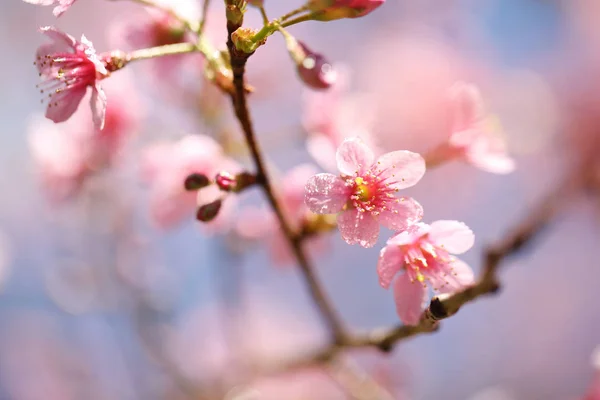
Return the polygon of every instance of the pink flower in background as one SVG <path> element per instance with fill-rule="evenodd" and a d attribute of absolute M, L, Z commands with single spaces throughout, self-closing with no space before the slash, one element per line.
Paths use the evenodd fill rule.
<path fill-rule="evenodd" d="M 345 139 L 359 136 L 370 148 L 375 149 L 373 137 L 370 131 L 374 115 L 374 108 L 365 94 L 348 94 L 349 78 L 349 71 L 343 67 L 339 67 L 336 82 L 328 91 L 319 91 L 305 90 L 303 98 L 303 125 L 308 134 L 307 147 L 310 154 L 317 163 L 326 170 L 332 172 L 336 170 L 335 156 L 336 150 Z"/>
<path fill-rule="evenodd" d="M 98 81 L 109 74 L 102 61 L 98 58 L 91 42 L 82 35 L 81 42 L 76 41 L 73 37 L 52 27 L 44 27 L 39 30 L 53 41 L 38 48 L 35 63 L 43 81 L 41 93 L 48 92 L 48 103 L 46 117 L 57 123 L 66 121 L 74 114 L 85 94 L 88 86 L 92 88 L 91 104 L 92 116 L 95 126 L 99 129 L 103 129 L 106 109 L 106 97 Z"/>
<path fill-rule="evenodd" d="M 356 18 L 364 16 L 368 14 L 383 4 L 386 0 L 309 0 L 308 5 L 311 10 L 320 13 L 316 19 L 323 20 L 330 20 L 342 18 Z"/>
<path fill-rule="evenodd" d="M 472 270 L 467 264 L 450 254 L 462 254 L 471 248 L 474 242 L 474 234 L 463 222 L 439 220 L 429 225 L 422 223 L 418 223 L 388 240 L 387 244 L 380 253 L 377 269 L 381 286 L 387 289 L 394 280 L 394 294 L 398 315 L 405 324 L 413 325 L 418 323 L 425 303 L 427 299 L 427 280 L 435 291 L 446 293 L 454 292 L 473 282 L 474 278 Z"/>
<path fill-rule="evenodd" d="M 600 347 L 597 347 L 594 351 L 592 355 L 592 365 L 595 369 L 594 374 L 591 385 L 589 386 L 587 391 L 585 395 L 581 400 L 600 400 Z"/>
<path fill-rule="evenodd" d="M 318 214 L 338 214 L 338 225 L 343 238 L 349 244 L 359 244 L 364 247 L 372 247 L 378 239 L 380 224 L 396 231 L 401 231 L 421 219 L 423 212 L 421 205 L 413 199 L 408 197 L 396 198 L 396 191 L 415 185 L 425 173 L 425 162 L 420 155 L 409 151 L 396 151 L 384 154 L 377 159 L 370 148 L 358 138 L 346 139 L 337 150 L 336 158 L 340 176 L 327 173 L 317 174 L 309 179 L 305 188 L 305 201 L 310 210 Z"/>
<path fill-rule="evenodd" d="M 185 190 L 184 183 L 189 175 L 195 173 L 203 174 L 212 179 L 222 168 L 230 171 L 239 167 L 231 160 L 225 156 L 220 145 L 210 137 L 203 135 L 188 135 L 175 142 L 166 142 L 153 145 L 144 152 L 141 168 L 142 179 L 151 185 L 150 203 L 150 210 L 153 221 L 161 228 L 170 228 L 179 223 L 187 217 L 192 219 L 198 202 L 198 197 L 201 192 L 212 198 L 214 185 L 199 192 Z M 227 213 L 221 210 L 218 216 L 210 223 L 218 227 L 224 224 Z"/>
<path fill-rule="evenodd" d="M 276 265 L 289 265 L 295 263 L 296 259 L 292 254 L 287 239 L 283 234 L 276 218 L 272 210 L 265 208 L 247 208 L 241 215 L 237 223 L 237 230 L 240 235 L 247 238 L 256 239 L 266 238 L 271 258 Z M 314 166 L 307 164 L 296 166 L 283 177 L 281 187 L 278 191 L 280 202 L 288 222 L 295 231 L 300 230 L 311 214 L 304 202 L 305 183 L 318 172 Z M 319 234 L 309 238 L 305 241 L 305 245 L 311 254 L 315 254 L 327 247 L 328 239 L 326 235 Z"/>
<path fill-rule="evenodd" d="M 55 6 L 53 10 L 54 16 L 59 17 L 65 12 L 73 5 L 76 0 L 22 0 L 28 3 L 37 5 L 48 6 Z"/>
<path fill-rule="evenodd" d="M 489 117 L 486 113 L 479 89 L 475 85 L 459 82 L 449 89 L 449 98 L 452 124 L 449 142 L 450 149 L 456 152 L 458 157 L 464 158 L 468 162 L 485 171 L 502 174 L 512 172 L 515 167 L 514 161 L 506 154 L 506 144 L 496 121 Z"/>

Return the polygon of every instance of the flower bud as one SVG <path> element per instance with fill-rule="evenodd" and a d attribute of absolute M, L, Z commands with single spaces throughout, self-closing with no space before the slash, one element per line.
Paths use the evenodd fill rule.
<path fill-rule="evenodd" d="M 225 171 L 221 171 L 223 172 L 218 173 L 215 179 L 216 184 L 222 191 L 229 192 L 240 192 L 246 188 L 256 183 L 256 176 L 253 174 L 247 172 L 243 172 L 239 174 L 235 175 L 229 173 Z"/>
<path fill-rule="evenodd" d="M 318 89 L 326 89 L 336 82 L 337 75 L 331 64 L 320 54 L 316 53 L 311 50 L 303 43 L 297 40 L 285 31 L 284 35 L 289 53 L 296 64 L 298 73 L 302 81 L 311 88 Z"/>
<path fill-rule="evenodd" d="M 368 14 L 385 2 L 385 0 L 309 0 L 307 6 L 314 14 L 314 19 L 316 20 L 327 21 L 344 18 L 356 18 L 364 16 Z"/>
<path fill-rule="evenodd" d="M 202 222 L 209 222 L 213 220 L 218 214 L 220 210 L 222 205 L 222 199 L 218 199 L 210 203 L 200 206 L 197 210 L 196 215 L 196 219 Z"/>
<path fill-rule="evenodd" d="M 184 184 L 185 190 L 190 191 L 196 191 L 210 185 L 210 181 L 206 175 L 197 173 L 194 173 L 186 177 Z"/>

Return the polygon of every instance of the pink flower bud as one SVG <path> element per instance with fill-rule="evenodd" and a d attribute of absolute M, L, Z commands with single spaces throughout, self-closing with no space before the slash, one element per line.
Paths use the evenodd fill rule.
<path fill-rule="evenodd" d="M 335 83 L 337 74 L 332 65 L 322 55 L 312 51 L 303 43 L 297 40 L 288 33 L 284 33 L 288 50 L 292 58 L 296 64 L 298 73 L 303 82 L 308 86 L 315 89 L 326 89 Z"/>
<path fill-rule="evenodd" d="M 222 201 L 223 200 L 219 199 L 212 202 L 199 207 L 197 210 L 196 217 L 198 221 L 205 222 L 209 222 L 213 220 L 218 215 L 222 205 Z"/>
<path fill-rule="evenodd" d="M 357 18 L 367 15 L 385 2 L 385 0 L 309 0 L 308 5 L 309 9 L 316 14 L 314 19 L 326 21 L 344 18 Z"/>
<path fill-rule="evenodd" d="M 184 182 L 184 186 L 187 191 L 194 191 L 198 190 L 207 186 L 211 183 L 209 179 L 206 175 L 198 173 L 193 173 L 186 177 Z"/>
<path fill-rule="evenodd" d="M 239 192 L 252 185 L 256 183 L 256 176 L 253 174 L 247 172 L 243 172 L 239 174 L 235 175 L 228 173 L 230 172 L 222 171 L 216 175 L 215 181 L 218 186 L 222 191 L 229 192 Z"/>

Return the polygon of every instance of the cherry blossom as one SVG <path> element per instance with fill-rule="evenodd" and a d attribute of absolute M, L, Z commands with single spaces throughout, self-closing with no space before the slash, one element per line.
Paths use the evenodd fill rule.
<path fill-rule="evenodd" d="M 415 185 L 425 173 L 425 163 L 421 155 L 408 151 L 396 151 L 384 154 L 377 159 L 370 148 L 360 138 L 352 138 L 344 141 L 337 150 L 336 158 L 340 176 L 327 173 L 317 174 L 309 179 L 305 188 L 305 201 L 310 210 L 318 214 L 338 214 L 337 222 L 343 239 L 349 244 L 359 244 L 364 247 L 372 247 L 377 241 L 379 234 L 379 223 L 395 231 L 401 231 L 421 219 L 423 212 L 421 205 L 410 197 L 397 198 L 395 194 L 400 190 Z"/>
<path fill-rule="evenodd" d="M 377 152 L 373 136 L 370 131 L 374 116 L 374 109 L 367 95 L 362 93 L 348 93 L 350 74 L 349 69 L 342 66 L 337 68 L 337 78 L 335 83 L 328 91 L 318 91 L 306 90 L 303 96 L 303 125 L 308 134 L 306 146 L 311 156 L 321 167 L 330 172 L 334 172 L 337 168 L 335 161 L 336 148 L 347 138 L 359 136 L 368 146 Z"/>
<path fill-rule="evenodd" d="M 223 168 L 230 170 L 238 168 L 234 162 L 225 156 L 221 147 L 214 139 L 204 135 L 188 135 L 175 142 L 156 143 L 145 150 L 141 165 L 141 171 L 142 179 L 150 185 L 150 210 L 152 219 L 160 228 L 170 228 L 181 222 L 188 216 L 192 219 L 197 206 L 201 201 L 203 205 L 212 201 L 221 194 L 214 184 L 197 192 L 185 190 L 184 182 L 189 175 L 196 173 L 202 174 L 212 178 Z M 227 219 L 225 209 L 221 209 L 219 215 L 210 223 L 218 227 L 224 225 Z M 202 201 L 199 197 L 200 193 L 205 197 Z"/>
<path fill-rule="evenodd" d="M 484 106 L 479 90 L 475 85 L 459 82 L 454 85 L 449 91 L 449 99 L 451 111 L 451 135 L 448 143 L 450 152 L 485 171 L 501 174 L 512 172 L 515 167 L 514 161 L 506 154 L 506 143 L 501 134 L 497 120 L 487 115 Z"/>
<path fill-rule="evenodd" d="M 103 129 L 106 109 L 106 96 L 98 82 L 109 74 L 104 64 L 96 54 L 93 44 L 82 35 L 81 41 L 77 41 L 71 36 L 53 27 L 44 27 L 39 30 L 53 42 L 38 47 L 35 63 L 42 78 L 41 93 L 49 92 L 46 117 L 57 123 L 66 121 L 74 114 L 85 94 L 88 87 L 92 88 L 91 104 L 92 116 L 95 126 L 99 129 Z"/>
<path fill-rule="evenodd" d="M 59 17 L 65 12 L 74 4 L 76 0 L 22 0 L 28 3 L 37 5 L 48 6 L 55 6 L 53 10 L 54 16 Z"/>
<path fill-rule="evenodd" d="M 454 292 L 472 283 L 474 279 L 473 272 L 468 265 L 451 254 L 462 254 L 471 248 L 474 242 L 474 234 L 463 222 L 440 220 L 429 225 L 422 223 L 418 223 L 388 240 L 387 244 L 380 253 L 377 269 L 381 286 L 387 289 L 394 282 L 393 288 L 398 315 L 405 324 L 413 325 L 418 323 L 427 298 L 427 281 L 435 292 L 448 293 Z"/>
<path fill-rule="evenodd" d="M 308 7 L 314 12 L 318 13 L 315 19 L 326 21 L 341 18 L 356 18 L 364 16 L 368 14 L 383 4 L 386 0 L 309 0 Z"/>

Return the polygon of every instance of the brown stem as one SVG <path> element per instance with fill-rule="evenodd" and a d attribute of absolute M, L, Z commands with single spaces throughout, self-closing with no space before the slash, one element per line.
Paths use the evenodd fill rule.
<path fill-rule="evenodd" d="M 247 104 L 246 93 L 244 89 L 244 78 L 246 62 L 251 55 L 237 50 L 231 39 L 231 34 L 242 25 L 228 21 L 228 47 L 230 55 L 233 78 L 234 92 L 231 97 L 236 116 L 239 121 L 256 168 L 257 182 L 262 188 L 278 220 L 282 230 L 298 262 L 305 281 L 322 317 L 330 330 L 334 344 L 343 343 L 346 335 L 341 321 L 320 284 L 302 246 L 302 238 L 293 231 L 286 219 L 282 209 L 275 195 L 254 130 Z"/>

